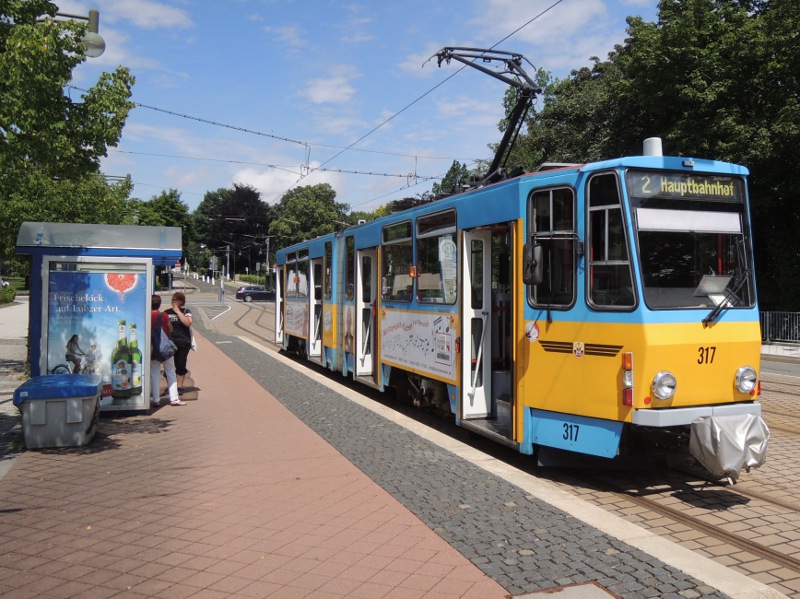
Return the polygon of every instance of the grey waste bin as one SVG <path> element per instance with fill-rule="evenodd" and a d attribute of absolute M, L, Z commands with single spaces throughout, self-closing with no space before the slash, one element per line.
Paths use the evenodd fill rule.
<path fill-rule="evenodd" d="M 23 434 L 26 447 L 33 449 L 38 448 L 80 446 L 90 442 L 96 431 L 102 388 L 102 380 L 99 375 L 77 374 L 34 376 L 15 390 L 13 402 L 20 410 L 22 414 Z"/>

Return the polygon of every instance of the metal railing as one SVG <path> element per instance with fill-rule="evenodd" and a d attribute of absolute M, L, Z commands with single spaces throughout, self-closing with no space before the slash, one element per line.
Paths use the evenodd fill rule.
<path fill-rule="evenodd" d="M 800 312 L 760 312 L 760 319 L 762 340 L 766 343 L 795 343 L 800 344 Z"/>

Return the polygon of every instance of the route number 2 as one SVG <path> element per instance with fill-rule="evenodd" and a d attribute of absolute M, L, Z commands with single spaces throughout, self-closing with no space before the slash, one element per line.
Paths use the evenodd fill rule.
<path fill-rule="evenodd" d="M 707 346 L 705 347 L 699 347 L 698 350 L 699 355 L 697 361 L 698 364 L 711 364 L 713 363 L 716 351 L 716 346 Z"/>

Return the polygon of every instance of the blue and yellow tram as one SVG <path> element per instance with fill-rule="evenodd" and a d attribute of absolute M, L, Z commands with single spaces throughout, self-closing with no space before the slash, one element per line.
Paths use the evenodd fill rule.
<path fill-rule="evenodd" d="M 610 458 L 652 446 L 688 448 L 711 473 L 733 477 L 764 460 L 769 432 L 760 417 L 759 390 L 760 338 L 749 219 L 746 168 L 731 163 L 658 155 L 628 157 L 583 165 L 560 165 L 456 195 L 280 250 L 277 255 L 276 342 L 326 367 L 381 390 L 390 387 L 408 392 L 416 404 L 453 413 L 457 424 L 542 459 L 561 450 Z"/>

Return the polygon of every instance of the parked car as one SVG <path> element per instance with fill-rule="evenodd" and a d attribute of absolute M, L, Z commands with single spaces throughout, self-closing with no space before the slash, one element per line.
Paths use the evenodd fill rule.
<path fill-rule="evenodd" d="M 259 301 L 275 301 L 275 294 L 274 290 L 269 290 L 260 285 L 247 285 L 239 288 L 236 292 L 236 299 L 246 301 L 244 302 Z"/>

